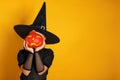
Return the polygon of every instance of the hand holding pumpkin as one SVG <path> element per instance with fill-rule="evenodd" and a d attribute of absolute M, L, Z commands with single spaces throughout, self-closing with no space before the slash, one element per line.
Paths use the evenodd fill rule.
<path fill-rule="evenodd" d="M 24 40 L 23 45 L 25 49 L 26 50 L 32 53 L 34 53 L 34 49 L 29 47 L 28 46 Z"/>

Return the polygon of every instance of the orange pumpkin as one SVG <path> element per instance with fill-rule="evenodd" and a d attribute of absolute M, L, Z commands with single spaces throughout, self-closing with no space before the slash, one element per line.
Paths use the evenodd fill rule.
<path fill-rule="evenodd" d="M 28 47 L 32 48 L 36 48 L 40 46 L 42 46 L 44 40 L 42 35 L 39 34 L 34 31 L 32 31 L 26 36 L 25 41 L 28 46 Z"/>

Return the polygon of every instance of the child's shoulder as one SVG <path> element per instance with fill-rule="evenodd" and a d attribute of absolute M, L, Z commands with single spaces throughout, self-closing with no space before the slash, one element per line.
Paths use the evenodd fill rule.
<path fill-rule="evenodd" d="M 45 48 L 40 51 L 47 54 L 53 54 L 53 50 L 49 48 Z"/>

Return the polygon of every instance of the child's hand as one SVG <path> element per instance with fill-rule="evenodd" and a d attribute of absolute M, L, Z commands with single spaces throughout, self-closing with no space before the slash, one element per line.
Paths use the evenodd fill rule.
<path fill-rule="evenodd" d="M 25 49 L 33 54 L 34 54 L 34 52 L 33 48 L 29 48 L 25 41 L 24 40 L 23 45 Z"/>
<path fill-rule="evenodd" d="M 43 46 L 40 46 L 36 48 L 35 47 L 35 52 L 37 52 L 45 47 L 45 40 L 42 45 Z"/>

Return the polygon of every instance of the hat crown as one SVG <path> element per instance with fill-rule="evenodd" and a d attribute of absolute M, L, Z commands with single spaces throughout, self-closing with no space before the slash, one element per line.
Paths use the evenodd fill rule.
<path fill-rule="evenodd" d="M 46 30 L 46 3 L 44 2 L 42 7 L 34 21 L 32 25 L 32 26 L 37 27 L 43 30 Z"/>

